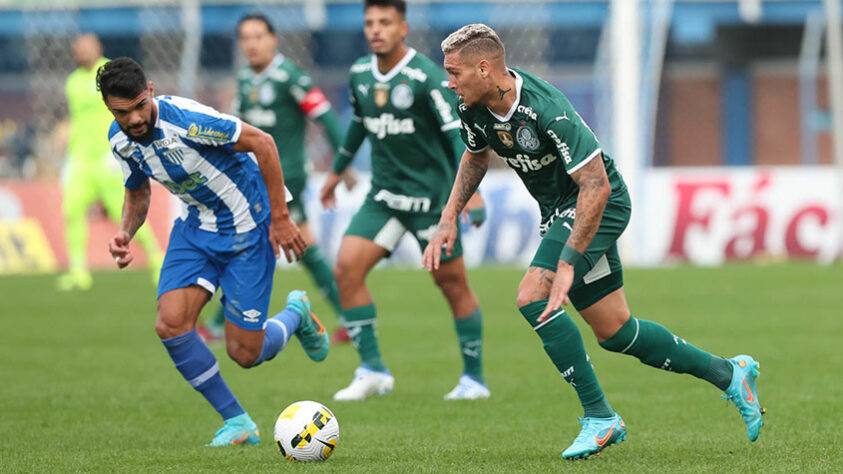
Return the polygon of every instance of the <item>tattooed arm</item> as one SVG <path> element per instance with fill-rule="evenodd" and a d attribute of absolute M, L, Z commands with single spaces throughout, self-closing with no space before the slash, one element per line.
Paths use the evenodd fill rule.
<path fill-rule="evenodd" d="M 134 259 L 129 249 L 129 242 L 146 219 L 150 203 L 151 190 L 149 180 L 145 179 L 137 189 L 126 189 L 119 231 L 115 234 L 109 242 L 109 250 L 119 268 L 124 268 Z"/>
<path fill-rule="evenodd" d="M 474 194 L 487 171 L 491 157 L 491 150 L 488 148 L 478 153 L 473 153 L 466 150 L 463 154 L 454 184 L 440 222 L 451 220 L 456 222 L 457 216 L 461 213 L 468 202 Z"/>
<path fill-rule="evenodd" d="M 134 236 L 136 232 L 145 221 L 150 204 L 151 190 L 148 178 L 145 183 L 135 190 L 126 189 L 124 197 L 124 202 L 122 210 L 122 216 L 120 224 L 120 229 L 126 232 L 130 238 Z"/>
<path fill-rule="evenodd" d="M 605 170 L 601 154 L 597 154 L 590 162 L 570 175 L 579 187 L 576 209 L 576 215 L 572 231 L 562 251 L 546 308 L 540 316 L 537 321 L 542 322 L 563 305 L 568 305 L 570 301 L 568 294 L 574 279 L 574 267 L 572 263 L 576 258 L 581 258 L 598 230 L 606 204 L 611 193 L 611 188 Z"/>
<path fill-rule="evenodd" d="M 436 232 L 424 251 L 423 260 L 423 266 L 430 271 L 438 269 L 442 253 L 443 246 L 445 246 L 445 254 L 450 257 L 457 237 L 457 225 L 458 217 L 474 194 L 487 171 L 491 157 L 491 150 L 487 148 L 477 153 L 473 153 L 467 150 L 463 154 L 459 169 L 447 204 L 442 213 Z"/>
<path fill-rule="evenodd" d="M 602 159 L 602 154 L 598 154 L 587 164 L 570 175 L 579 188 L 576 207 L 576 217 L 573 225 L 573 229 L 567 241 L 566 245 L 580 253 L 584 253 L 596 233 L 601 221 L 606 204 L 611 193 L 611 189 Z"/>

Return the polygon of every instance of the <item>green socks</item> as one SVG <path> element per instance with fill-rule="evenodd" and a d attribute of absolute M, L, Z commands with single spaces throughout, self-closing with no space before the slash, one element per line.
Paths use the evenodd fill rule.
<path fill-rule="evenodd" d="M 631 317 L 611 338 L 599 343 L 602 347 L 608 350 L 632 355 L 638 358 L 642 363 L 669 371 L 681 373 L 688 373 L 711 383 L 722 390 L 726 390 L 730 384 L 733 370 L 730 362 L 726 359 L 715 356 L 692 345 L 675 335 L 658 323 Z"/>
<path fill-rule="evenodd" d="M 606 400 L 584 347 L 581 335 L 576 325 L 565 311 L 561 309 L 544 322 L 538 324 L 537 320 L 547 304 L 548 300 L 540 300 L 518 308 L 520 312 L 537 333 L 543 342 L 544 349 L 565 380 L 574 387 L 583 407 L 585 417 L 606 418 L 613 416 L 614 411 Z"/>
<path fill-rule="evenodd" d="M 331 268 L 327 263 L 323 255 L 317 247 L 309 247 L 303 255 L 301 261 L 310 273 L 323 296 L 329 301 L 338 315 L 342 312 L 337 285 Z"/>
<path fill-rule="evenodd" d="M 342 323 L 347 329 L 353 345 L 359 353 L 362 363 L 369 368 L 375 371 L 386 371 L 386 367 L 383 363 L 379 349 L 377 339 L 375 328 L 376 320 L 376 311 L 374 305 L 367 305 L 347 309 L 342 312 Z"/>
<path fill-rule="evenodd" d="M 464 374 L 468 375 L 478 382 L 485 384 L 482 367 L 482 313 L 479 306 L 475 311 L 463 318 L 455 318 L 454 321 L 459 344 L 464 364 Z"/>

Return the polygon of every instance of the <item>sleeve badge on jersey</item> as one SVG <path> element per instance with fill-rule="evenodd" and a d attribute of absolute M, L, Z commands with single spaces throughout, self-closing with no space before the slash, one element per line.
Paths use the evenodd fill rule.
<path fill-rule="evenodd" d="M 387 104 L 389 97 L 389 91 L 390 87 L 389 84 L 381 83 L 376 83 L 375 86 L 373 95 L 375 103 L 378 107 L 383 107 Z"/>
<path fill-rule="evenodd" d="M 498 138 L 503 145 L 508 148 L 512 148 L 514 145 L 514 141 L 511 134 L 508 131 L 499 130 L 495 133 L 497 133 Z"/>

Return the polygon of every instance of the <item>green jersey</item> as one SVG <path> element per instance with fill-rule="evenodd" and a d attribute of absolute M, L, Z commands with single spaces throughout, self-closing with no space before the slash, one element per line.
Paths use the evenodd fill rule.
<path fill-rule="evenodd" d="M 305 163 L 305 144 L 306 118 L 316 118 L 328 112 L 331 107 L 321 91 L 313 85 L 311 77 L 293 62 L 278 54 L 264 70 L 257 74 L 248 67 L 241 70 L 238 75 L 238 93 L 233 106 L 234 113 L 246 122 L 270 134 L 274 138 L 281 160 L 285 181 L 292 183 L 302 183 L 306 180 Z"/>
<path fill-rule="evenodd" d="M 456 97 L 447 87 L 447 75 L 437 64 L 410 48 L 402 60 L 388 72 L 380 72 L 374 55 L 361 58 L 350 69 L 350 95 L 354 112 L 352 128 L 362 126 L 371 144 L 372 179 L 370 196 L 396 210 L 419 212 L 441 212 L 446 202 L 456 174 L 457 163 L 464 149 L 459 139 L 458 129 L 460 123 L 452 105 Z"/>
<path fill-rule="evenodd" d="M 104 103 L 96 85 L 96 76 L 98 68 L 109 61 L 105 58 L 100 58 L 91 70 L 80 67 L 75 70 L 68 76 L 65 86 L 70 122 L 70 128 L 67 151 L 68 159 L 88 165 L 99 166 L 112 154 L 108 137 L 108 132 L 114 118 Z"/>
<path fill-rule="evenodd" d="M 626 186 L 612 159 L 603 151 L 593 132 L 575 110 L 564 94 L 545 81 L 524 71 L 509 69 L 516 79 L 516 99 L 506 116 L 502 117 L 485 107 L 468 108 L 461 100 L 458 105 L 458 113 L 462 121 L 461 135 L 469 151 L 478 153 L 489 146 L 515 171 L 539 205 L 541 216 L 541 233 L 545 232 L 556 218 L 574 212 L 579 188 L 570 175 L 601 154 L 612 191 L 610 200 L 626 194 Z"/>

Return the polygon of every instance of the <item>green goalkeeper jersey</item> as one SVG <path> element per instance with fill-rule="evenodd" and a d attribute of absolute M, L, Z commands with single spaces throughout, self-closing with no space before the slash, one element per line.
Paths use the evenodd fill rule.
<path fill-rule="evenodd" d="M 68 159 L 81 164 L 96 166 L 100 166 L 109 159 L 111 152 L 108 136 L 108 132 L 114 118 L 104 103 L 101 94 L 97 89 L 96 76 L 98 68 L 109 61 L 105 58 L 100 58 L 91 70 L 81 67 L 73 71 L 68 77 L 65 84 L 65 92 L 67 100 L 70 123 L 67 152 Z"/>
<path fill-rule="evenodd" d="M 547 82 L 525 71 L 509 69 L 516 79 L 516 99 L 506 116 L 501 117 L 485 107 L 468 108 L 461 100 L 457 108 L 461 121 L 461 135 L 469 151 L 478 152 L 490 146 L 504 162 L 516 172 L 539 205 L 541 216 L 541 232 L 545 232 L 553 221 L 565 212 L 573 213 L 579 188 L 569 175 L 601 155 L 612 191 L 609 199 L 618 198 L 627 192 L 625 184 L 612 159 L 602 149 L 593 132 L 575 110 L 565 95 Z"/>
<path fill-rule="evenodd" d="M 308 118 L 315 119 L 329 111 L 332 107 L 319 88 L 315 87 L 310 76 L 290 60 L 279 53 L 264 70 L 257 74 L 247 66 L 238 73 L 238 92 L 233 107 L 233 112 L 246 122 L 272 135 L 276 143 L 281 161 L 285 182 L 302 183 L 306 180 L 305 134 Z"/>
<path fill-rule="evenodd" d="M 454 93 L 447 88 L 447 76 L 441 68 L 428 58 L 410 48 L 402 60 L 388 72 L 380 72 L 374 54 L 357 60 L 350 69 L 350 95 L 354 113 L 349 135 L 362 126 L 371 144 L 372 179 L 370 196 L 393 209 L 412 212 L 440 212 L 447 201 L 456 173 L 458 161 L 465 148 L 459 138 L 459 121 L 452 104 L 455 100 Z M 350 144 L 354 149 L 340 152 L 353 155 L 360 142 Z"/>

